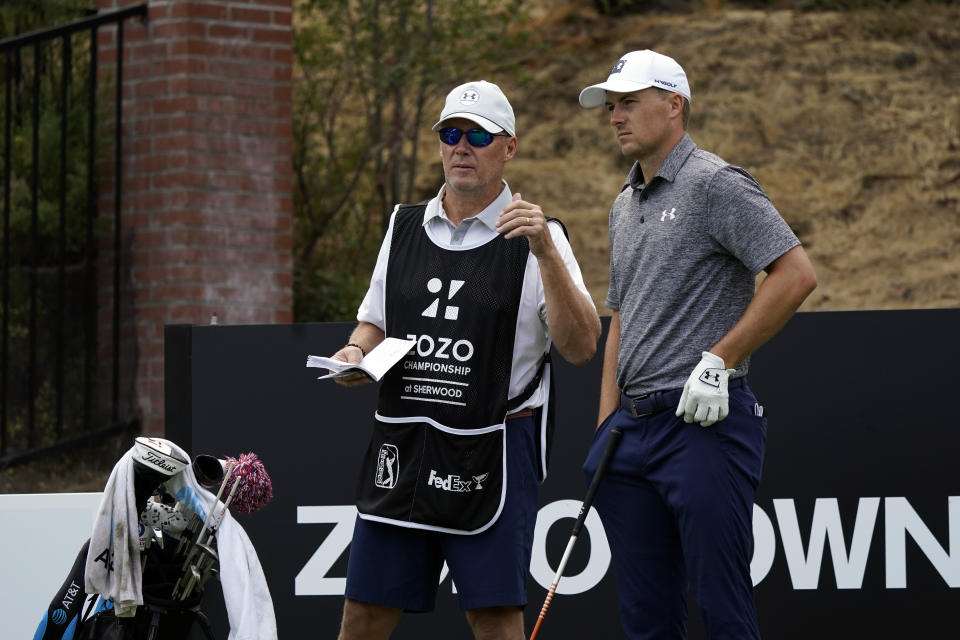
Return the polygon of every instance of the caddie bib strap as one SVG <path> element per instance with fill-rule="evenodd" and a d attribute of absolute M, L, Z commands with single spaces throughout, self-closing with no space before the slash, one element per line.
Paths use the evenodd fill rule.
<path fill-rule="evenodd" d="M 536 373 L 531 380 L 519 394 L 509 400 L 507 404 L 507 411 L 511 411 L 519 407 L 531 397 L 538 389 L 543 379 L 545 369 L 549 364 L 551 359 L 549 353 L 545 353 L 541 359 Z"/>
<path fill-rule="evenodd" d="M 547 395 L 545 402 L 534 411 L 534 419 L 537 426 L 537 434 L 536 447 L 538 463 L 538 479 L 542 483 L 547 476 L 555 429 L 555 387 L 553 369 L 549 352 L 544 358 L 541 371 L 538 375 L 546 381 Z"/>
<path fill-rule="evenodd" d="M 499 515 L 507 484 L 504 445 L 504 434 L 516 328 L 529 246 L 525 238 L 507 240 L 499 235 L 481 246 L 459 250 L 441 248 L 432 242 L 423 227 L 424 204 L 397 207 L 386 274 L 385 335 L 416 340 L 415 346 L 381 381 L 378 409 L 359 484 L 357 505 L 360 516 L 403 526 L 457 533 L 478 533 L 491 525 Z"/>

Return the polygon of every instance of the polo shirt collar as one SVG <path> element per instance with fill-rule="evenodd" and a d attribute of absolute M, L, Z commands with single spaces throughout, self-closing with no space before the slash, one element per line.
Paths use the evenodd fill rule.
<path fill-rule="evenodd" d="M 684 135 L 668 154 L 654 178 L 659 177 L 670 182 L 674 181 L 680 169 L 684 164 L 689 156 L 697 147 L 688 134 Z M 635 189 L 641 188 L 644 184 L 644 180 L 639 163 L 635 163 L 627 177 L 627 183 Z"/>
<path fill-rule="evenodd" d="M 496 225 L 500 213 L 512 200 L 512 194 L 507 183 L 503 180 L 503 187 L 497 198 L 478 214 L 472 217 L 482 223 L 492 231 L 497 232 Z M 424 213 L 423 223 L 424 227 L 436 217 L 450 222 L 442 207 L 442 202 L 446 185 L 442 185 L 436 197 L 429 201 Z"/>

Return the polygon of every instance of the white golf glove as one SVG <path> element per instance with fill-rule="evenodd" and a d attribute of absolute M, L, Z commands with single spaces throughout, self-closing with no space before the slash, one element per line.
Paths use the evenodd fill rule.
<path fill-rule="evenodd" d="M 723 359 L 704 350 L 701 362 L 696 366 L 685 384 L 676 412 L 676 416 L 683 416 L 685 423 L 697 422 L 704 427 L 708 427 L 725 418 L 729 412 L 728 378 L 735 369 L 726 369 Z"/>

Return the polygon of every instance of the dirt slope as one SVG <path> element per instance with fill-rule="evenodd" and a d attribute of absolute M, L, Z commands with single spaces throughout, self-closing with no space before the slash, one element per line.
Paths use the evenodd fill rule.
<path fill-rule="evenodd" d="M 525 55 L 511 60 L 497 81 L 506 89 L 517 112 L 521 151 L 508 167 L 510 186 L 567 224 L 591 294 L 602 314 L 607 284 L 607 212 L 630 164 L 621 157 L 602 110 L 582 111 L 576 100 L 581 87 L 603 80 L 622 52 L 652 47 L 679 60 L 689 75 L 693 96 L 690 133 L 697 144 L 752 172 L 802 240 L 817 270 L 820 284 L 803 309 L 818 310 L 952 307 L 960 304 L 960 7 L 914 4 L 895 9 L 838 13 L 720 10 L 681 15 L 654 14 L 617 18 L 598 17 L 588 1 L 541 0 L 534 2 L 537 40 Z M 0 472 L 0 492 L 93 491 L 101 489 L 112 465 L 129 445 L 128 437 L 74 453 L 68 460 L 54 459 Z M 424 198 L 435 194 L 440 161 L 424 159 L 432 167 L 421 173 Z M 433 133 L 426 132 L 423 144 L 437 144 Z"/>
<path fill-rule="evenodd" d="M 517 112 L 521 151 L 508 167 L 510 186 L 567 223 L 593 297 L 601 309 L 607 286 L 607 212 L 629 166 L 620 156 L 602 109 L 585 111 L 575 102 L 581 87 L 603 80 L 622 52 L 650 47 L 676 58 L 688 71 L 693 97 L 689 131 L 697 144 L 752 172 L 802 240 L 817 270 L 820 284 L 803 309 L 817 310 L 952 307 L 960 303 L 960 7 L 914 4 L 896 9 L 844 12 L 820 12 L 720 10 L 683 15 L 652 14 L 614 18 L 600 17 L 585 4 L 554 1 L 540 3 L 537 32 L 545 47 L 517 63 L 534 81 L 507 87 Z"/>

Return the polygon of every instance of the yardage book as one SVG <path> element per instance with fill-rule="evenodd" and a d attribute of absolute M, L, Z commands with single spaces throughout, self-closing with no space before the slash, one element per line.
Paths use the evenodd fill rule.
<path fill-rule="evenodd" d="M 379 381 L 385 373 L 405 355 L 415 345 L 415 340 L 405 340 L 397 338 L 386 338 L 357 363 L 348 363 L 330 358 L 312 355 L 307 356 L 306 367 L 324 368 L 332 372 L 317 378 L 320 379 L 342 377 L 358 371 L 365 373 L 375 381 Z"/>

